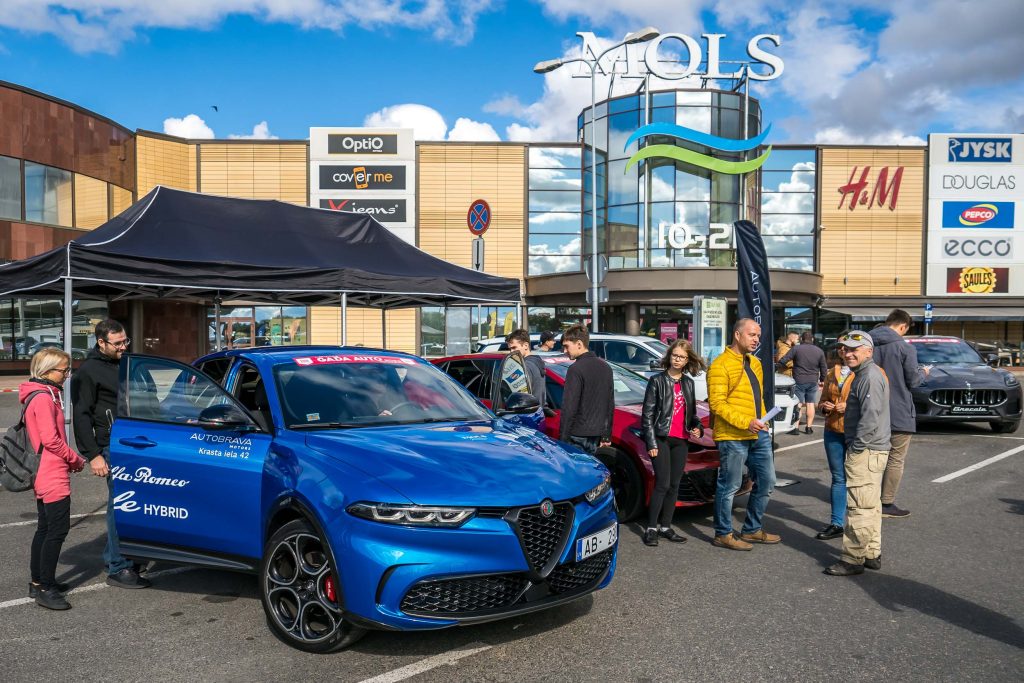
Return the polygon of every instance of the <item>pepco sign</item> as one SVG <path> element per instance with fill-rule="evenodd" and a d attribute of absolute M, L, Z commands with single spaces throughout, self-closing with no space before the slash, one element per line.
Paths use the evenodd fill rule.
<path fill-rule="evenodd" d="M 1014 225 L 1014 211 L 1015 207 L 1013 202 L 971 201 L 942 201 L 942 228 L 962 229 L 967 228 L 979 228 L 1012 229 Z"/>

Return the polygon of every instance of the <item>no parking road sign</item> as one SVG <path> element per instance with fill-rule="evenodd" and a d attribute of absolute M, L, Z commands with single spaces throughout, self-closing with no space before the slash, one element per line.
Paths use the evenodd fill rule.
<path fill-rule="evenodd" d="M 483 235 L 489 227 L 491 219 L 491 211 L 488 204 L 485 200 L 479 199 L 474 201 L 471 205 L 467 215 L 467 224 L 471 233 L 477 236 Z"/>

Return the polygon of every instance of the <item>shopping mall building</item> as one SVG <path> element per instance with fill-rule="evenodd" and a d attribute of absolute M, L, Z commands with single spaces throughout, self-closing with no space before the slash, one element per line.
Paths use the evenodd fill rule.
<path fill-rule="evenodd" d="M 1024 158 L 1024 135 L 931 135 L 929 146 L 774 145 L 755 171 L 733 172 L 772 143 L 758 101 L 725 91 L 681 89 L 620 96 L 596 103 L 592 130 L 590 109 L 577 114 L 578 140 L 558 144 L 414 142 L 409 130 L 312 127 L 305 140 L 192 140 L 123 127 L 111 119 L 31 89 L 0 81 L 0 258 L 6 262 L 40 254 L 106 222 L 158 185 L 239 198 L 272 199 L 326 209 L 368 213 L 408 242 L 447 261 L 471 268 L 474 236 L 466 226 L 470 205 L 481 199 L 490 206 L 490 223 L 484 237 L 484 271 L 521 280 L 525 307 L 420 308 L 387 312 L 387 346 L 430 356 L 468 351 L 478 338 L 503 334 L 524 316 L 533 332 L 589 320 L 588 279 L 583 269 L 592 241 L 593 176 L 596 170 L 598 253 L 607 258 L 607 300 L 601 303 L 600 330 L 659 336 L 688 334 L 695 295 L 724 297 L 735 306 L 737 283 L 731 223 L 744 217 L 760 225 L 770 265 L 777 330 L 811 330 L 823 341 L 850 326 L 871 327 L 897 306 L 923 321 L 926 304 L 932 307 L 931 331 L 980 341 L 1019 344 L 1024 337 L 1024 216 Z M 190 303 L 161 300 L 77 301 L 73 319 L 74 349 L 91 346 L 90 326 L 106 314 L 127 321 L 135 350 L 193 359 L 214 342 L 213 309 Z M 251 305 L 232 301 L 221 308 L 225 342 L 233 346 L 339 342 L 338 308 Z M 0 299 L 1 370 L 23 371 L 34 346 L 61 341 L 62 303 L 53 299 Z M 349 343 L 381 345 L 381 312 L 354 308 L 347 317 Z M 753 154 L 708 148 L 709 139 L 750 140 L 765 130 L 769 137 Z M 697 153 L 635 158 L 639 151 L 659 144 Z M 703 133 L 690 139 L 674 138 L 661 123 Z M 597 168 L 591 168 L 591 136 L 596 137 Z M 714 172 L 693 159 L 716 158 Z M 289 239 L 283 235 L 253 235 L 260 240 Z"/>

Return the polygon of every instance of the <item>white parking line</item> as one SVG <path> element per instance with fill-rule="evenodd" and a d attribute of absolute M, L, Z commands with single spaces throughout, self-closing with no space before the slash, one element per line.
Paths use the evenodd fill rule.
<path fill-rule="evenodd" d="M 1007 451 L 970 466 L 936 479 L 931 483 L 943 483 L 974 471 L 1018 453 L 1024 451 L 1024 445 Z"/>
<path fill-rule="evenodd" d="M 442 666 L 453 664 L 462 659 L 490 649 L 492 646 L 475 643 L 471 643 L 460 648 L 424 659 L 420 661 L 379 675 L 362 681 L 359 683 L 394 683 Z"/>
<path fill-rule="evenodd" d="M 36 525 L 38 521 L 34 519 L 32 520 L 6 523 L 0 524 L 0 528 L 4 528 L 24 526 Z M 71 515 L 71 519 L 88 517 L 107 514 L 105 510 L 101 511 Z"/>
<path fill-rule="evenodd" d="M 823 443 L 824 439 L 819 439 L 806 442 L 777 449 L 773 452 L 778 453 L 794 449 L 802 448 L 808 446 L 816 444 Z"/>
<path fill-rule="evenodd" d="M 151 572 L 146 573 L 146 577 L 150 577 L 154 578 L 164 576 L 182 573 L 196 569 L 196 567 L 178 567 Z M 79 587 L 68 592 L 67 595 L 75 595 L 81 593 L 105 589 L 111 587 L 105 583 L 97 583 Z M 10 600 L 4 602 L 0 602 L 0 609 L 4 609 L 36 602 L 33 598 L 24 597 Z"/>

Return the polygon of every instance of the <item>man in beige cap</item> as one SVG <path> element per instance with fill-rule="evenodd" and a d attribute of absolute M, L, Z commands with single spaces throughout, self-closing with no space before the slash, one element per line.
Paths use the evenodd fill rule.
<path fill-rule="evenodd" d="M 835 576 L 850 576 L 863 573 L 864 569 L 881 570 L 881 482 L 890 448 L 889 388 L 887 378 L 873 360 L 874 345 L 870 334 L 862 331 L 853 331 L 839 337 L 838 342 L 846 363 L 855 375 L 847 402 L 844 431 L 847 447 L 845 462 L 847 494 L 847 513 L 841 560 L 823 571 L 827 574 Z"/>

